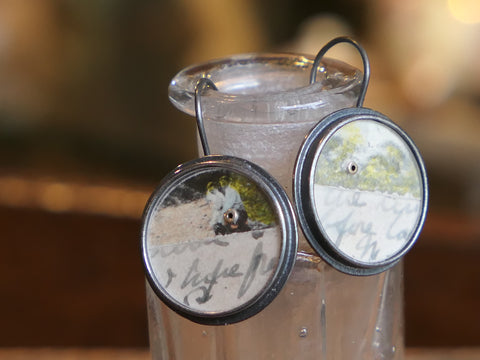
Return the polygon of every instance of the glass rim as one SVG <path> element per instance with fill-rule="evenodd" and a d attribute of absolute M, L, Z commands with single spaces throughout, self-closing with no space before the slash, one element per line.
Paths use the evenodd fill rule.
<path fill-rule="evenodd" d="M 217 105 L 225 103 L 230 107 L 236 104 L 247 106 L 265 102 L 270 112 L 296 110 L 300 110 L 304 108 L 321 107 L 325 106 L 323 99 L 346 94 L 350 92 L 356 97 L 361 85 L 363 74 L 360 70 L 340 60 L 325 57 L 318 68 L 317 82 L 310 84 L 309 77 L 314 60 L 313 56 L 291 53 L 247 53 L 216 59 L 186 67 L 175 75 L 169 85 L 169 98 L 173 105 L 184 113 L 195 116 L 194 98 L 195 86 L 200 78 L 207 77 L 213 81 L 219 90 L 210 90 L 205 93 L 204 98 L 208 98 L 208 102 Z M 266 69 L 265 65 L 273 65 L 275 69 L 283 71 L 291 76 L 304 77 L 305 85 L 269 90 L 263 92 L 253 91 L 249 93 L 242 93 L 230 90 L 232 86 L 225 85 L 226 72 L 234 67 L 247 69 L 251 71 L 245 74 L 255 83 L 256 76 Z M 327 81 L 333 77 L 338 82 L 333 85 Z"/>

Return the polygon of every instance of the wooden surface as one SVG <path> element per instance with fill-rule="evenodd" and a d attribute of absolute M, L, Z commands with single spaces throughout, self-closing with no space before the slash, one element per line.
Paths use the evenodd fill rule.
<path fill-rule="evenodd" d="M 112 360 L 146 360 L 151 358 L 147 349 L 117 349 L 111 348 L 89 349 L 71 348 L 73 349 L 37 348 L 0 348 L 0 359 L 5 360 L 101 360 L 105 359 Z M 480 348 L 465 348 L 451 349 L 447 348 L 443 349 L 414 348 L 412 349 L 407 349 L 405 360 L 476 360 L 480 359 Z"/>

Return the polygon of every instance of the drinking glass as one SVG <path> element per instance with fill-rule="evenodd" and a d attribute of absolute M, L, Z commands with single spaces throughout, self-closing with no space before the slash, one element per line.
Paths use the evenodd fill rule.
<path fill-rule="evenodd" d="M 341 273 L 323 261 L 311 248 L 299 230 L 300 240 L 295 266 L 285 286 L 272 303 L 255 316 L 236 324 L 221 326 L 208 326 L 195 323 L 180 316 L 161 302 L 147 283 L 147 294 L 150 346 L 153 359 L 214 360 L 277 359 L 283 360 L 336 359 L 403 359 L 403 271 L 401 262 L 389 270 L 378 275 L 359 277 Z M 204 76 L 213 81 L 218 90 L 209 90 L 201 98 L 206 135 L 212 154 L 232 155 L 246 159 L 262 167 L 278 180 L 291 198 L 292 194 L 292 177 L 297 154 L 308 131 L 327 115 L 342 108 L 354 106 L 359 95 L 362 78 L 361 72 L 345 63 L 327 58 L 323 59 L 317 73 L 317 82 L 309 85 L 309 78 L 314 58 L 293 54 L 254 54 L 234 56 L 186 68 L 174 77 L 169 88 L 170 101 L 182 111 L 195 117 L 194 92 L 197 81 Z"/>

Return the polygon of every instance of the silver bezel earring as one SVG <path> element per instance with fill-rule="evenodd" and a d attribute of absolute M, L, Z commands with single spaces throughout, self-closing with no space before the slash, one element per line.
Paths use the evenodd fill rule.
<path fill-rule="evenodd" d="M 360 53 L 365 67 L 361 90 L 356 107 L 339 110 L 320 120 L 307 136 L 299 152 L 295 166 L 293 186 L 294 190 L 294 201 L 300 226 L 312 248 L 328 263 L 338 270 L 351 275 L 371 275 L 379 273 L 395 265 L 411 248 L 417 240 L 425 220 L 428 201 L 428 188 L 426 170 L 421 156 L 415 144 L 403 130 L 382 113 L 362 107 L 370 76 L 370 66 L 366 52 L 357 42 L 347 37 L 341 37 L 332 40 L 321 49 L 314 62 L 309 80 L 314 84 L 320 63 L 325 53 L 334 45 L 344 42 L 352 44 Z"/>
<path fill-rule="evenodd" d="M 285 192 L 276 180 L 260 167 L 246 160 L 234 156 L 211 155 L 204 127 L 201 98 L 208 91 L 217 91 L 211 79 L 203 78 L 198 82 L 195 93 L 195 108 L 199 134 L 205 156 L 180 165 L 166 176 L 151 196 L 144 211 L 141 238 L 141 248 L 144 267 L 149 284 L 160 299 L 173 310 L 194 322 L 210 325 L 222 325 L 236 323 L 255 315 L 267 306 L 281 290 L 290 274 L 295 261 L 298 244 L 297 227 L 293 209 Z"/>

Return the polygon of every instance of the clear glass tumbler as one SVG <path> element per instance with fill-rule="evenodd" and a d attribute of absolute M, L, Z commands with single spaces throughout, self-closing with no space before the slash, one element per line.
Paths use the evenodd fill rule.
<path fill-rule="evenodd" d="M 224 326 L 199 325 L 181 317 L 161 302 L 147 284 L 147 292 L 150 344 L 153 359 L 183 360 L 310 359 L 403 359 L 403 272 L 401 264 L 379 275 L 359 277 L 344 274 L 334 269 L 317 256 L 301 235 L 294 271 L 276 299 L 260 313 L 242 322 Z M 318 69 L 317 82 L 309 86 L 309 75 L 314 61 L 310 57 L 288 54 L 260 54 L 235 56 L 184 69 L 170 83 L 170 99 L 178 109 L 194 116 L 194 88 L 200 77 L 209 77 L 215 84 L 219 91 L 208 91 L 201 99 L 207 137 L 212 154 L 234 155 L 251 161 L 264 168 L 280 182 L 291 198 L 292 191 L 292 175 L 297 154 L 308 131 L 325 116 L 339 109 L 355 105 L 360 89 L 362 74 L 356 69 L 344 63 L 326 58 Z"/>

